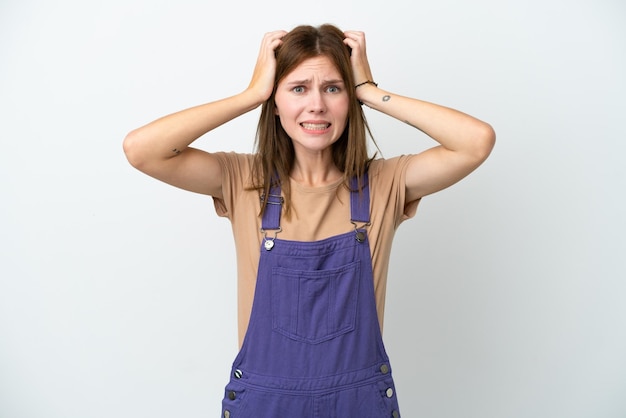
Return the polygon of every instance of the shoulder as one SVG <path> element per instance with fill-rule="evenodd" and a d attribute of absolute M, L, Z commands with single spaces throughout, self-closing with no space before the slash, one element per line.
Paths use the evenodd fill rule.
<path fill-rule="evenodd" d="M 254 154 L 244 153 L 240 153 L 231 151 L 229 152 L 222 151 L 218 152 L 212 153 L 220 162 L 224 168 L 229 169 L 237 168 L 241 170 L 242 169 L 250 168 L 252 166 L 254 159 Z"/>
<path fill-rule="evenodd" d="M 399 180 L 403 180 L 408 165 L 410 161 L 415 155 L 411 154 L 409 155 L 402 155 L 389 158 L 378 158 L 371 161 L 369 168 L 370 182 L 380 182 L 385 183 L 394 179 Z"/>
<path fill-rule="evenodd" d="M 255 157 L 255 154 L 231 152 L 217 152 L 213 154 L 219 162 L 222 172 L 222 187 L 226 186 L 227 188 L 238 187 L 245 187 L 250 185 L 251 175 Z"/>

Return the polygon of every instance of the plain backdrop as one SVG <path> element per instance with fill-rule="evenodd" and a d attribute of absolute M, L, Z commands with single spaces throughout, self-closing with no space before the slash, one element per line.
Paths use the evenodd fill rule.
<path fill-rule="evenodd" d="M 403 417 L 441 418 L 626 418 L 626 289 L 624 199 L 626 189 L 625 144 L 626 4 L 620 0 L 436 1 L 156 1 L 0 0 L 0 418 L 115 418 L 216 417 L 237 347 L 234 254 L 229 222 L 215 215 L 211 199 L 167 186 L 131 168 L 120 146 L 127 132 L 167 113 L 239 93 L 247 86 L 264 32 L 326 22 L 366 32 L 369 57 L 376 81 L 387 90 L 457 108 L 492 124 L 499 138 L 490 159 L 471 176 L 451 188 L 422 200 L 416 217 L 400 226 L 394 244 L 389 279 L 384 338 L 392 361 Z M 403 123 L 365 109 L 383 156 L 420 152 L 434 142 Z M 252 151 L 258 112 L 253 111 L 200 139 L 196 145 L 207 150 Z"/>

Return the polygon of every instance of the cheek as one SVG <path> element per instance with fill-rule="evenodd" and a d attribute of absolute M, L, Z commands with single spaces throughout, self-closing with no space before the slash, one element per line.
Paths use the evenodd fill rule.
<path fill-rule="evenodd" d="M 347 119 L 349 112 L 349 100 L 346 96 L 343 100 L 339 101 L 336 105 L 336 113 Z"/>
<path fill-rule="evenodd" d="M 276 109 L 275 123 L 276 128 L 285 132 L 288 136 L 292 136 L 294 133 L 294 125 L 291 121 L 293 120 L 282 113 L 282 117 Z"/>
<path fill-rule="evenodd" d="M 344 107 L 336 114 L 340 115 L 339 118 L 344 120 L 344 125 L 347 124 L 348 120 L 349 111 L 347 107 L 348 106 Z"/>
<path fill-rule="evenodd" d="M 293 103 L 286 101 L 279 100 L 279 98 L 277 95 L 275 102 L 274 111 L 275 115 L 285 118 L 289 117 L 293 115 L 295 110 Z"/>

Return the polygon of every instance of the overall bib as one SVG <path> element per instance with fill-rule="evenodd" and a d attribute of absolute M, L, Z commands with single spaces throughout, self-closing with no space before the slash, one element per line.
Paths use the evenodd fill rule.
<path fill-rule="evenodd" d="M 389 361 L 383 344 L 376 310 L 370 249 L 365 227 L 369 224 L 369 190 L 366 176 L 364 189 L 350 192 L 351 220 L 355 227 L 354 231 L 313 242 L 299 242 L 268 237 L 267 230 L 280 231 L 280 216 L 283 201 L 278 187 L 272 188 L 262 222 L 262 229 L 266 235 L 262 245 L 250 322 L 241 349 L 233 363 L 230 380 L 226 387 L 222 407 L 222 418 L 396 418 L 400 417 Z"/>

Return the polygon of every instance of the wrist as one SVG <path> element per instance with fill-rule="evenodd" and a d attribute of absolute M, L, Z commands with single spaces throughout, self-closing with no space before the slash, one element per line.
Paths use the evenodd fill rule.
<path fill-rule="evenodd" d="M 359 104 L 364 105 L 362 104 L 367 104 L 367 98 L 370 90 L 374 90 L 378 89 L 378 83 L 368 79 L 366 81 L 356 84 L 355 89 L 356 96 L 359 101 Z"/>
<path fill-rule="evenodd" d="M 260 93 L 254 89 L 248 88 L 239 94 L 241 102 L 248 110 L 254 109 L 262 105 L 267 99 L 264 94 Z"/>
<path fill-rule="evenodd" d="M 376 87 L 378 86 L 378 83 L 375 82 L 369 79 L 367 80 L 362 82 L 355 85 L 355 90 L 362 86 L 369 84 L 370 84 Z"/>

